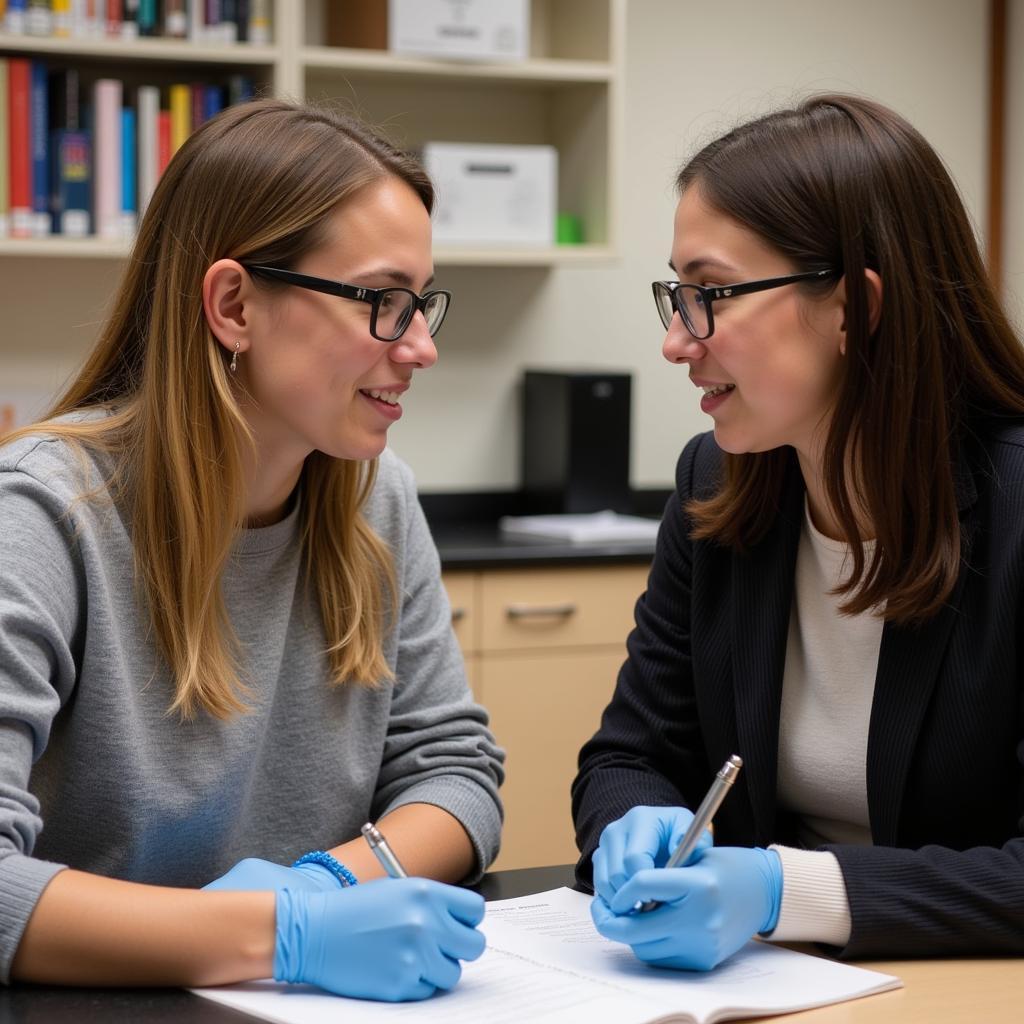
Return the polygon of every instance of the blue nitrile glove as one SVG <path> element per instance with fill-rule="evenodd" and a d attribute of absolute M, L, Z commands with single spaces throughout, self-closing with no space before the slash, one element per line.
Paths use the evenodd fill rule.
<path fill-rule="evenodd" d="M 475 960 L 485 951 L 485 936 L 475 928 L 484 917 L 484 898 L 471 891 L 420 878 L 378 880 L 336 892 L 315 893 L 282 889 L 276 893 L 276 937 L 273 978 L 280 981 L 309 983 L 341 995 L 390 1001 L 425 999 L 437 990 L 453 988 L 461 976 L 460 960 Z"/>
<path fill-rule="evenodd" d="M 276 891 L 283 888 L 315 892 L 320 891 L 332 891 L 342 888 L 341 881 L 328 869 L 318 864 L 308 863 L 293 868 L 256 858 L 246 858 L 234 865 L 227 873 L 204 886 L 204 890 Z"/>
<path fill-rule="evenodd" d="M 637 806 L 604 828 L 592 858 L 594 890 L 609 904 L 620 888 L 639 871 L 663 866 L 679 844 L 693 817 L 691 810 L 679 807 L 657 807 Z M 711 845 L 711 833 L 705 830 L 690 861 L 700 857 L 700 852 Z"/>
<path fill-rule="evenodd" d="M 709 971 L 744 945 L 756 933 L 767 933 L 775 928 L 781 904 L 783 885 L 782 863 L 776 851 L 757 848 L 722 847 L 707 849 L 698 860 L 682 868 L 642 870 L 618 890 L 610 904 L 596 895 L 590 909 L 598 932 L 612 940 L 630 945 L 638 959 L 657 966 Z M 663 905 L 648 913 L 632 912 L 637 902 L 659 900 Z"/>

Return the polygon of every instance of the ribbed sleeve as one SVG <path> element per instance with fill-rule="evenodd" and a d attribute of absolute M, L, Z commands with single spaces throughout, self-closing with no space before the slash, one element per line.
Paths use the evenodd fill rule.
<path fill-rule="evenodd" d="M 0 983 L 6 984 L 10 983 L 10 968 L 27 923 L 43 891 L 55 875 L 64 869 L 64 865 L 47 862 L 16 854 L 12 854 L 2 859 L 0 871 Z"/>
<path fill-rule="evenodd" d="M 790 847 L 771 845 L 779 855 L 783 871 L 783 895 L 777 927 L 768 937 L 771 941 L 814 941 L 841 947 L 848 943 L 851 927 L 851 920 L 844 879 L 837 858 L 829 852 L 802 850 Z"/>

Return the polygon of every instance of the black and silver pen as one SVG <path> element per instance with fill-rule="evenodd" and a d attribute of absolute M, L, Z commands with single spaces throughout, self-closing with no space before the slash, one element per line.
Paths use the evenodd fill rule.
<path fill-rule="evenodd" d="M 376 857 L 390 878 L 408 878 L 407 873 L 389 846 L 385 838 L 373 823 L 368 822 L 361 827 L 361 832 Z"/>
<path fill-rule="evenodd" d="M 685 833 L 681 841 L 665 865 L 666 869 L 683 865 L 696 847 L 703 832 L 710 824 L 712 819 L 739 773 L 743 763 L 742 758 L 737 755 L 731 755 L 717 774 Z M 638 908 L 640 912 L 648 912 L 660 906 L 660 901 L 650 900 L 640 904 Z"/>

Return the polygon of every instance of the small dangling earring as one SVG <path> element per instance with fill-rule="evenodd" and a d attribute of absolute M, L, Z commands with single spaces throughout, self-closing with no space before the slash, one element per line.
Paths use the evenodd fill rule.
<path fill-rule="evenodd" d="M 229 365 L 229 369 L 232 374 L 236 373 L 237 369 L 238 358 L 240 342 L 236 341 L 234 347 L 234 352 L 231 361 Z"/>

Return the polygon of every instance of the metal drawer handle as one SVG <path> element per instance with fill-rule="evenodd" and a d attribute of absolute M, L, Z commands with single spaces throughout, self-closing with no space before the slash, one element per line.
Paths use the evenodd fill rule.
<path fill-rule="evenodd" d="M 454 624 L 464 619 L 467 615 L 466 609 L 461 607 L 453 607 L 451 610 L 451 622 Z"/>
<path fill-rule="evenodd" d="M 543 605 L 514 604 L 506 607 L 506 615 L 508 619 L 515 620 L 538 617 L 551 618 L 568 618 L 577 612 L 577 604 L 570 602 L 566 602 L 561 604 Z"/>

